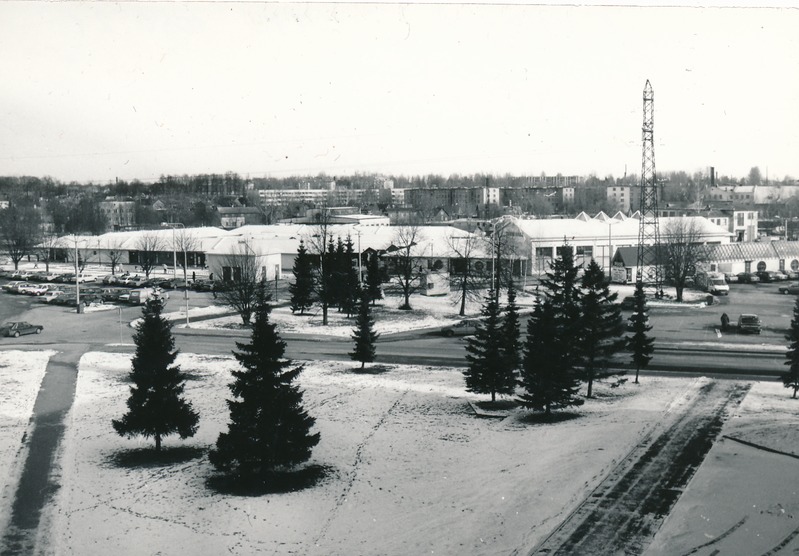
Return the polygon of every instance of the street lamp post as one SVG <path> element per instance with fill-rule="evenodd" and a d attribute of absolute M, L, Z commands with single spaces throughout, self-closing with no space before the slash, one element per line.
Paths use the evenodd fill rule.
<path fill-rule="evenodd" d="M 187 268 L 188 261 L 187 259 L 186 244 L 185 237 L 182 243 L 184 276 L 184 295 L 186 318 L 186 328 L 190 327 L 189 314 L 188 291 Z M 173 257 L 173 279 L 176 280 L 177 257 L 176 259 L 177 250 L 176 237 L 175 232 L 176 228 L 186 229 L 183 223 L 162 223 L 162 226 L 168 227 L 172 229 Z"/>

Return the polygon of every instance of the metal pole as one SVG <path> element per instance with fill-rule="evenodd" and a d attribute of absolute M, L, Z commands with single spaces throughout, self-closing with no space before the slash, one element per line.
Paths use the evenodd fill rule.
<path fill-rule="evenodd" d="M 187 254 L 185 248 L 185 241 L 184 244 L 184 251 L 183 249 L 184 257 L 184 294 L 186 314 L 186 327 L 190 328 L 189 315 L 188 288 L 187 283 Z"/>
<path fill-rule="evenodd" d="M 123 343 L 122 326 L 122 307 L 117 307 L 118 311 L 119 325 L 119 343 L 121 344 Z"/>
<path fill-rule="evenodd" d="M 177 266 L 176 253 L 175 230 L 174 224 L 172 227 L 173 251 L 173 280 L 176 279 L 176 270 Z M 184 257 L 184 266 L 186 263 L 185 258 L 185 254 Z"/>
<path fill-rule="evenodd" d="M 81 310 L 80 295 L 80 283 L 79 264 L 78 239 L 75 235 L 75 270 L 76 292 L 76 311 L 79 315 L 83 312 Z"/>
<path fill-rule="evenodd" d="M 358 256 L 359 278 L 359 285 L 363 283 L 362 261 L 361 240 L 361 233 L 359 229 L 357 233 L 358 237 Z"/>

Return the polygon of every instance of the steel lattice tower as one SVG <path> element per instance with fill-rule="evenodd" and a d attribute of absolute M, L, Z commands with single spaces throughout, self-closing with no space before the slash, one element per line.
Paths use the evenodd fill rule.
<path fill-rule="evenodd" d="M 653 134 L 654 122 L 654 92 L 648 79 L 643 90 L 642 165 L 640 188 L 640 221 L 639 228 L 636 282 L 642 282 L 645 289 L 653 289 L 657 297 L 663 296 L 663 273 L 662 266 L 658 252 L 660 248 L 660 237 L 657 200 L 657 182 L 655 166 L 654 138 Z M 645 273 L 644 268 L 649 269 Z"/>

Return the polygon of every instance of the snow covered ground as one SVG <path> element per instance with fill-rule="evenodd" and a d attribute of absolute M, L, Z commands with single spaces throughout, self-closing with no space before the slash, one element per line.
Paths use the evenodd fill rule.
<path fill-rule="evenodd" d="M 386 334 L 417 329 L 438 328 L 455 323 L 462 319 L 479 316 L 483 297 L 467 302 L 465 317 L 458 316 L 460 305 L 456 294 L 452 293 L 448 296 L 432 297 L 414 295 L 411 299 L 412 311 L 401 311 L 397 308 L 402 302 L 401 296 L 390 295 L 378 302 L 373 310 L 376 332 Z M 281 306 L 273 309 L 271 318 L 281 333 L 297 333 L 344 337 L 350 337 L 355 321 L 354 316 L 350 318 L 334 309 L 329 310 L 327 326 L 322 325 L 321 309 L 315 306 L 304 316 L 292 314 L 288 306 Z M 192 322 L 190 326 L 196 329 L 241 329 L 241 318 L 237 315 L 229 315 L 213 319 Z M 686 290 L 683 306 L 702 308 L 707 294 Z M 521 311 L 532 310 L 536 297 L 529 291 L 518 293 L 517 302 Z M 626 285 L 613 285 L 612 290 L 617 292 L 619 300 L 634 294 L 634 287 Z M 651 301 L 649 306 L 664 306 L 673 305 L 674 292 L 666 290 L 667 298 L 661 301 Z M 174 312 L 165 316 L 179 323 L 185 312 Z M 216 307 L 217 312 L 230 311 L 229 308 Z M 214 314 L 212 307 L 204 315 Z M 182 323 L 177 327 L 186 327 Z"/>
<path fill-rule="evenodd" d="M 31 352 L 9 350 L 0 352 L 0 527 L 4 526 L 9 518 L 17 483 L 25 458 L 24 439 L 29 432 L 30 421 L 40 385 L 44 376 L 47 364 L 53 352 L 49 351 Z"/>
<path fill-rule="evenodd" d="M 130 355 L 94 352 L 82 358 L 76 396 L 59 459 L 60 490 L 45 515 L 40 554 L 292 554 L 328 555 L 377 554 L 506 554 L 536 545 L 591 489 L 600 478 L 668 411 L 708 379 L 645 378 L 639 386 L 628 384 L 616 389 L 599 387 L 599 397 L 576 411 L 575 418 L 543 426 L 522 410 L 511 410 L 505 419 L 477 418 L 469 405 L 481 399 L 465 392 L 460 369 L 386 365 L 361 374 L 348 362 L 309 362 L 300 378 L 307 408 L 322 436 L 311 461 L 328 469 L 319 484 L 301 491 L 252 497 L 219 494 L 205 484 L 214 471 L 207 460 L 207 450 L 227 424 L 226 390 L 235 361 L 231 358 L 181 354 L 178 363 L 193 376 L 185 393 L 202 415 L 197 436 L 186 441 L 169 437 L 164 446 L 177 451 L 174 463 L 139 465 L 129 462 L 151 442 L 117 437 L 109 422 L 124 413 Z M 766 430 L 772 421 L 781 429 L 795 417 L 797 402 L 788 399 L 787 390 L 765 383 L 757 384 L 736 418 L 736 424 L 759 421 Z M 695 538 L 709 533 L 690 519 L 677 532 L 686 547 L 696 546 Z M 778 432 L 773 442 L 792 445 L 799 452 L 799 439 Z M 759 451 L 747 448 L 740 458 L 760 458 Z M 662 546 L 674 546 L 670 536 Z"/>

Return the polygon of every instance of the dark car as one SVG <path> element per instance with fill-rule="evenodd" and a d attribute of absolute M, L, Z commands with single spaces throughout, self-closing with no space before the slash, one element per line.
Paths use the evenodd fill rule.
<path fill-rule="evenodd" d="M 761 322 L 758 316 L 754 314 L 741 314 L 738 319 L 738 332 L 761 334 Z"/>
<path fill-rule="evenodd" d="M 31 334 L 40 334 L 44 327 L 40 325 L 35 325 L 25 322 L 8 322 L 0 326 L 0 335 L 8 337 L 19 337 L 20 335 Z"/>
<path fill-rule="evenodd" d="M 791 283 L 793 284 L 783 285 L 778 288 L 779 292 L 783 294 L 795 295 L 799 295 L 799 283 Z"/>
<path fill-rule="evenodd" d="M 761 283 L 768 283 L 779 280 L 776 275 L 773 271 L 758 271 L 756 274 L 759 279 Z"/>
<path fill-rule="evenodd" d="M 452 325 L 446 326 L 441 329 L 441 334 L 447 337 L 452 337 L 456 335 L 465 336 L 474 334 L 480 321 L 476 320 L 462 320 Z"/>
<path fill-rule="evenodd" d="M 760 279 L 757 274 L 742 272 L 737 275 L 738 281 L 740 283 L 756 283 L 760 281 Z"/>

